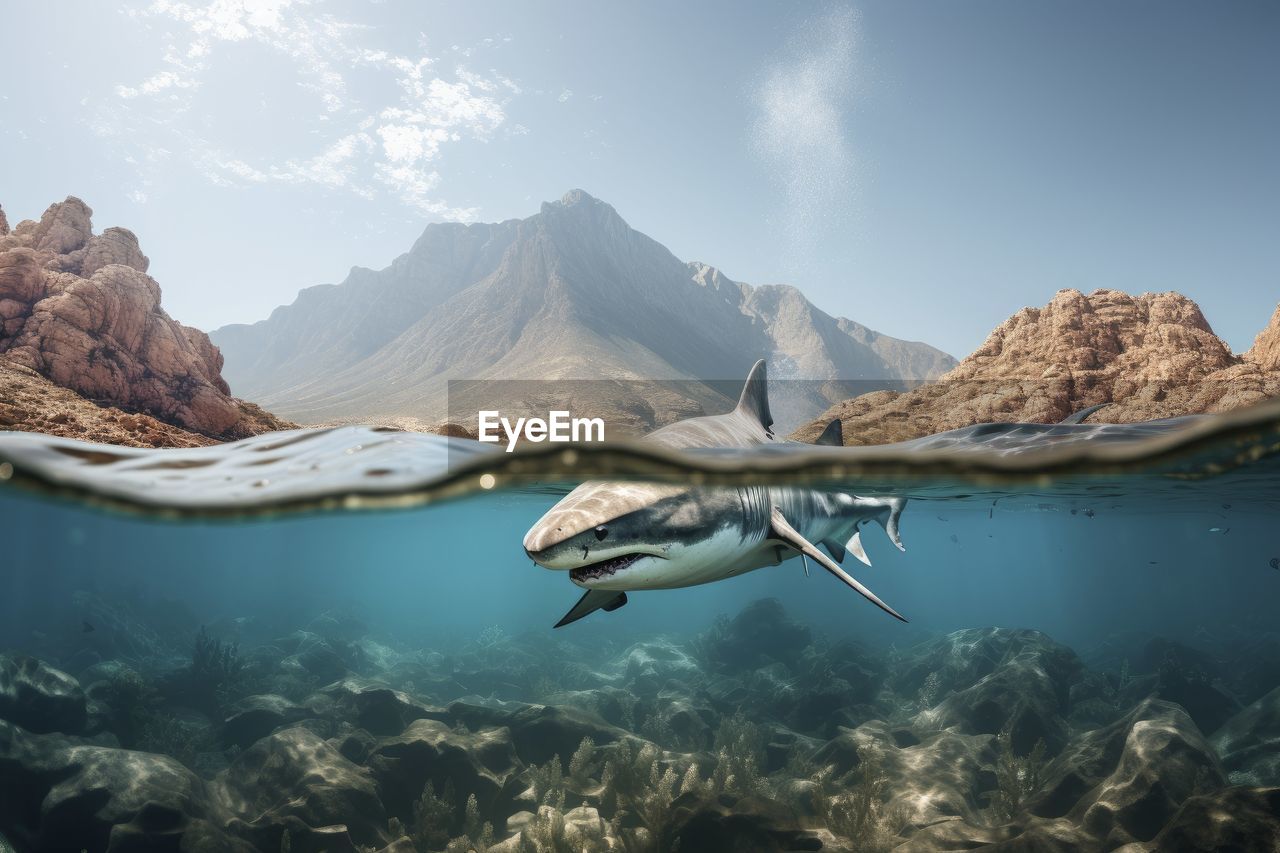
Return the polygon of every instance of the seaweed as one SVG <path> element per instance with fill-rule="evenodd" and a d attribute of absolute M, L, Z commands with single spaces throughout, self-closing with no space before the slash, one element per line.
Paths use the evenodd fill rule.
<path fill-rule="evenodd" d="M 995 771 L 997 787 L 990 800 L 990 813 L 998 823 L 1007 823 L 1022 811 L 1024 804 L 1031 795 L 1041 787 L 1046 763 L 1045 757 L 1046 745 L 1044 740 L 1040 739 L 1025 757 L 1014 754 L 1010 732 L 1006 731 L 997 735 L 998 756 Z"/>
<path fill-rule="evenodd" d="M 420 797 L 413 807 L 412 825 L 408 834 L 419 849 L 426 850 L 439 850 L 450 842 L 450 830 L 456 820 L 456 803 L 452 781 L 447 781 L 441 794 L 437 796 L 433 781 L 428 780 Z"/>
<path fill-rule="evenodd" d="M 762 793 L 767 786 L 761 771 L 764 761 L 764 738 L 758 726 L 750 721 L 741 710 L 729 717 L 722 719 L 716 731 L 715 738 L 716 763 L 709 781 L 710 790 L 713 795 L 730 792 L 744 795 Z"/>
<path fill-rule="evenodd" d="M 813 776 L 814 788 L 813 803 L 816 814 L 833 834 L 850 842 L 856 850 L 872 853 L 889 850 L 898 843 L 897 833 L 902 821 L 900 813 L 886 809 L 884 799 L 888 784 L 878 751 L 866 746 L 859 746 L 859 764 L 837 784 L 830 769 L 820 771 Z"/>
<path fill-rule="evenodd" d="M 567 791 L 562 762 L 558 753 L 542 765 L 531 765 L 529 771 L 533 796 L 538 806 L 550 806 L 558 810 L 563 810 Z"/>

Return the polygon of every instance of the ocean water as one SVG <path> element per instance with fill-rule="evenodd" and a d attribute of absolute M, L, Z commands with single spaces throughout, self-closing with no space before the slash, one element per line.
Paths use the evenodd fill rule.
<path fill-rule="evenodd" d="M 100 683 L 122 664 L 156 686 L 144 716 L 181 718 L 202 746 L 178 757 L 203 784 L 233 785 L 252 743 L 229 743 L 219 732 L 247 695 L 278 692 L 299 705 L 343 677 L 388 684 L 428 708 L 456 702 L 511 711 L 523 704 L 584 707 L 583 692 L 623 689 L 655 707 L 691 701 L 713 737 L 724 720 L 743 714 L 763 735 L 807 755 L 844 732 L 875 719 L 922 727 L 901 705 L 918 686 L 897 683 L 901 671 L 968 629 L 1030 629 L 1065 647 L 1101 679 L 1161 671 L 1151 649 L 1175 648 L 1210 663 L 1202 674 L 1225 699 L 1198 715 L 1203 736 L 1279 684 L 1280 460 L 1274 411 L 1244 417 L 1191 419 L 1128 427 L 988 426 L 886 448 L 772 448 L 756 453 L 653 456 L 654 451 L 538 448 L 528 454 L 491 453 L 449 440 L 350 428 L 261 437 L 233 446 L 179 451 L 131 451 L 0 432 L 0 647 L 12 658 L 26 654 L 70 675 L 89 693 L 89 721 L 82 731 L 60 733 L 102 745 L 156 751 L 165 744 L 112 722 Z M 577 481 L 603 473 L 678 482 L 787 484 L 907 498 L 900 554 L 875 525 L 863 532 L 872 566 L 847 568 L 910 621 L 895 622 L 816 567 L 807 577 L 799 559 L 699 588 L 631 593 L 628 606 L 552 630 L 580 593 L 566 575 L 533 565 L 520 548 L 524 532 Z M 771 706 L 748 689 L 706 696 L 707 684 L 776 665 L 801 674 L 800 655 L 836 655 L 849 642 L 873 677 L 844 691 L 817 722 Z M 719 661 L 694 678 L 658 667 L 654 685 L 634 680 L 635 650 L 662 646 L 696 658 L 708 636 L 722 642 L 742 613 L 760 613 L 766 641 L 801 634 L 796 647 L 753 652 L 738 672 Z M 204 704 L 173 687 L 202 631 L 246 661 L 256 678 Z M 248 835 L 256 847 L 302 842 L 323 825 L 342 824 L 359 845 L 374 850 L 394 841 L 395 828 L 370 828 L 339 799 L 330 812 Z M 540 804 L 518 775 L 546 758 L 515 730 L 517 743 L 510 802 L 485 814 L 497 839 L 516 838 Z M 715 740 L 687 742 L 602 707 L 584 710 L 657 743 L 678 767 L 682 759 L 712 774 Z M 989 773 L 962 795 L 962 812 L 883 830 L 897 843 L 944 818 L 995 827 Z M 0 810 L 0 833 L 19 849 L 56 849 L 39 814 Z M 329 646 L 333 657 L 292 681 L 273 665 L 300 652 L 300 635 Z M 796 829 L 836 849 L 859 843 L 829 831 L 822 816 L 788 802 Z M 444 848 L 382 789 L 382 826 L 396 813 L 419 849 Z M 562 811 L 586 803 L 624 835 L 627 810 L 572 788 Z M 1078 714 L 1067 699 L 1053 713 L 1067 722 L 1049 752 L 1106 721 Z M 336 743 L 361 724 L 308 710 L 324 723 L 303 723 Z M 113 837 L 89 809 L 80 820 L 88 847 Z M 761 768 L 774 800 L 783 802 L 783 770 Z M 1116 717 L 1144 698 L 1113 689 Z M 464 830 L 460 797 L 445 832 L 450 838 Z M 1227 768 L 1234 784 L 1278 782 Z M 282 781 L 274 792 L 285 803 L 299 794 Z M 270 807 L 270 782 L 254 794 Z"/>

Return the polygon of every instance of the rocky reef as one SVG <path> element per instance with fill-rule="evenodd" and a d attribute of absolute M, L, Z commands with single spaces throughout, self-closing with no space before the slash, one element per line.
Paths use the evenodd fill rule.
<path fill-rule="evenodd" d="M 10 230 L 6 221 L 0 220 L 0 362 L 5 388 L 0 404 L 0 426 L 9 429 L 30 429 L 73 437 L 157 446 L 201 443 L 200 438 L 227 440 L 292 426 L 233 397 L 221 374 L 223 358 L 205 333 L 174 321 L 161 309 L 159 284 L 146 274 L 149 263 L 132 231 L 113 227 L 94 235 L 90 207 L 75 197 L 51 205 L 38 220 L 25 220 Z M 79 397 L 53 409 L 26 399 L 49 389 L 22 372 L 22 368 Z M 118 414 L 137 415 L 146 421 L 122 421 Z M 174 426 L 193 437 L 185 440 L 173 431 Z"/>
<path fill-rule="evenodd" d="M 1102 288 L 1087 295 L 1071 289 L 1059 291 L 1045 307 L 1023 309 L 995 329 L 983 345 L 933 384 L 905 392 L 879 391 L 842 401 L 793 435 L 799 440 L 812 442 L 831 419 L 840 418 L 847 444 L 877 444 L 909 439 L 980 423 L 1009 422 L 1055 423 L 1087 407 L 1106 403 L 1094 420 L 1127 424 L 1156 418 L 1229 411 L 1280 395 L 1280 308 L 1249 351 L 1237 356 L 1212 330 L 1195 302 L 1177 293 L 1131 295 Z"/>
<path fill-rule="evenodd" d="M 759 601 L 697 635 L 587 648 L 546 632 L 513 638 L 494 626 L 445 650 L 404 647 L 346 616 L 326 612 L 280 637 L 248 619 L 217 623 L 192 634 L 179 613 L 152 620 L 86 592 L 77 605 L 95 621 L 89 641 L 40 647 L 39 656 L 0 655 L 0 850 L 80 850 L 697 851 L 876 850 L 1272 851 L 1280 844 L 1280 693 L 1275 669 L 1280 640 L 1219 638 L 1198 649 L 1160 638 L 1121 637 L 1083 657 L 1038 631 L 997 628 L 963 630 L 902 650 L 826 640 L 790 618 L 775 599 Z"/>

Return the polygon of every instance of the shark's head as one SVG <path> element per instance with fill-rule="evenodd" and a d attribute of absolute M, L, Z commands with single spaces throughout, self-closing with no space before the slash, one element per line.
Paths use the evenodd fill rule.
<path fill-rule="evenodd" d="M 543 516 L 524 536 L 524 549 L 536 563 L 548 569 L 569 571 L 572 582 L 586 589 L 625 590 L 679 587 L 701 582 L 707 572 L 724 567 L 724 549 L 738 541 L 746 552 L 741 526 L 730 521 L 741 516 L 734 490 L 696 490 L 685 487 L 647 484 L 588 482 L 578 487 Z"/>

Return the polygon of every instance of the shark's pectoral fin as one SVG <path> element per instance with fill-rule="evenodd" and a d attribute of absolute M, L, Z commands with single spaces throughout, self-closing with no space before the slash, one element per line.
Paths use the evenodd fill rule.
<path fill-rule="evenodd" d="M 627 603 L 627 597 L 625 593 L 611 590 L 593 590 L 587 591 L 554 627 L 559 628 L 576 621 L 599 609 L 609 612 L 619 609 Z"/>
<path fill-rule="evenodd" d="M 771 533 L 773 537 L 785 542 L 801 553 L 813 559 L 846 584 L 890 615 L 904 622 L 907 620 L 839 566 L 810 542 L 793 527 L 778 508 L 774 507 L 771 514 Z"/>
<path fill-rule="evenodd" d="M 846 544 L 846 548 L 848 552 L 853 554 L 859 561 L 868 566 L 871 566 L 871 562 L 861 541 L 860 535 L 860 531 L 855 531 Z"/>

